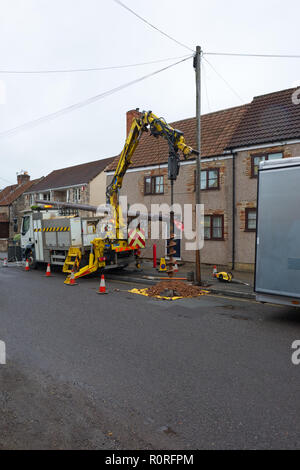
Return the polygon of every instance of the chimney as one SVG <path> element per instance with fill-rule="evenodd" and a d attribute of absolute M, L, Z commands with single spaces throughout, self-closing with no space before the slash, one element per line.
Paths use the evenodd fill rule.
<path fill-rule="evenodd" d="M 19 174 L 17 174 L 17 181 L 18 185 L 21 185 L 29 181 L 30 179 L 30 175 L 27 174 L 29 173 L 24 171 Z"/>
<path fill-rule="evenodd" d="M 139 117 L 141 113 L 140 114 L 139 108 L 134 109 L 136 110 L 131 110 L 126 113 L 126 125 L 127 123 L 126 132 L 126 136 L 128 136 L 132 123 L 134 119 L 135 118 Z"/>

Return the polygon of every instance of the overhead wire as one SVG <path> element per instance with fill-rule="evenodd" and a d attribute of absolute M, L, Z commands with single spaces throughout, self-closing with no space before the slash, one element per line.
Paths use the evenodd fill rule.
<path fill-rule="evenodd" d="M 132 64 L 128 64 L 115 66 L 95 67 L 89 68 L 65 69 L 57 69 L 25 70 L 9 69 L 5 70 L 0 68 L 0 74 L 48 74 L 65 73 L 82 72 L 101 71 L 119 69 L 135 67 L 149 65 L 157 63 L 166 62 L 171 60 L 175 60 L 183 58 L 188 57 L 188 55 L 183 55 L 185 56 L 180 56 L 167 58 L 163 59 L 159 59 L 151 61 Z"/>
<path fill-rule="evenodd" d="M 222 56 L 243 57 L 248 57 L 269 58 L 282 58 L 295 59 L 295 58 L 299 59 L 300 55 L 296 55 L 276 54 L 266 54 L 246 53 L 236 53 L 216 52 L 204 52 L 203 55 L 218 56 Z"/>
<path fill-rule="evenodd" d="M 156 30 L 169 39 L 192 52 L 194 52 L 194 50 L 185 44 L 177 40 L 154 25 L 137 13 L 122 2 L 123 1 L 117 0 L 112 0 L 116 3 L 125 9 L 138 18 L 149 26 Z"/>
<path fill-rule="evenodd" d="M 244 105 L 246 101 L 239 95 L 229 83 L 216 69 L 204 56 L 203 59 L 214 71 L 219 77 L 228 87 L 240 101 L 241 101 Z"/>
<path fill-rule="evenodd" d="M 9 185 L 13 185 L 13 183 L 0 176 L 0 179 L 5 182 L 9 184 Z"/>
<path fill-rule="evenodd" d="M 107 91 L 93 96 L 89 98 L 74 104 L 61 109 L 57 111 L 38 118 L 25 123 L 5 131 L 0 132 L 0 138 L 10 136 L 20 131 L 26 130 L 50 120 L 57 118 L 65 114 L 86 106 L 91 104 L 97 101 L 113 94 L 126 88 L 149 78 L 156 75 L 177 65 L 184 62 L 193 57 L 192 55 L 191 55 L 179 61 L 169 65 L 161 69 L 155 71 L 119 86 Z"/>
<path fill-rule="evenodd" d="M 203 81 L 206 94 L 206 98 L 208 107 L 208 111 L 211 112 L 211 109 L 210 102 L 208 94 L 207 79 L 205 67 L 203 60 L 201 64 L 202 66 L 202 68 L 204 79 Z"/>

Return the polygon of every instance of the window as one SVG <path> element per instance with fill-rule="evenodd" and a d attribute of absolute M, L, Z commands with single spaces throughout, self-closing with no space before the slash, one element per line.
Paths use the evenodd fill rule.
<path fill-rule="evenodd" d="M 46 193 L 40 193 L 39 198 L 40 200 L 49 201 L 50 199 L 50 192 Z"/>
<path fill-rule="evenodd" d="M 9 223 L 7 222 L 0 222 L 0 239 L 3 238 L 8 238 L 9 236 Z"/>
<path fill-rule="evenodd" d="M 256 155 L 252 155 L 252 161 L 251 176 L 253 177 L 257 177 L 258 173 L 259 163 L 266 160 L 275 160 L 283 158 L 283 153 L 281 152 L 277 153 L 275 153 Z"/>
<path fill-rule="evenodd" d="M 204 218 L 204 236 L 205 240 L 223 240 L 224 238 L 224 216 L 222 215 L 206 215 Z"/>
<path fill-rule="evenodd" d="M 218 190 L 219 188 L 219 168 L 214 168 L 216 169 L 211 169 L 201 170 L 201 185 L 200 183 L 201 190 Z M 195 185 L 194 190 L 196 190 L 196 170 L 194 173 L 194 177 Z"/>
<path fill-rule="evenodd" d="M 201 190 L 204 190 L 219 189 L 219 169 L 209 169 L 207 170 L 202 170 L 201 173 Z"/>
<path fill-rule="evenodd" d="M 150 177 L 145 177 L 144 182 L 144 193 L 145 195 L 158 194 L 164 194 L 164 177 L 162 176 L 148 176 Z"/>
<path fill-rule="evenodd" d="M 73 191 L 73 201 L 76 202 L 80 201 L 81 199 L 81 189 L 79 188 L 74 188 Z"/>
<path fill-rule="evenodd" d="M 248 231 L 256 231 L 256 214 L 257 212 L 255 208 L 246 208 L 245 213 L 245 230 Z"/>

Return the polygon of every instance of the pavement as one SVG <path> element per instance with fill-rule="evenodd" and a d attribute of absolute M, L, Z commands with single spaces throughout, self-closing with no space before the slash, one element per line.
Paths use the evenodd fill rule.
<path fill-rule="evenodd" d="M 212 268 L 204 265 L 201 268 L 201 278 L 204 285 L 207 286 L 211 293 L 229 296 L 255 300 L 255 294 L 253 290 L 254 282 L 254 273 L 248 272 L 244 272 L 232 271 L 233 277 L 232 283 L 222 282 L 212 277 Z M 156 283 L 158 278 L 167 278 L 167 274 L 164 272 L 159 272 L 158 269 L 154 269 L 152 261 L 143 260 L 142 265 L 142 270 L 140 271 L 133 267 L 129 267 L 117 273 L 113 271 L 111 272 L 107 271 L 107 276 L 109 279 L 118 280 L 122 275 L 122 279 L 130 282 L 134 281 L 138 283 L 144 283 L 152 285 Z M 193 272 L 195 268 L 192 263 L 186 263 L 182 266 L 179 266 L 179 270 L 175 277 L 180 277 L 185 278 L 189 272 Z M 224 267 L 218 266 L 218 272 L 227 271 L 229 270 Z"/>
<path fill-rule="evenodd" d="M 255 300 L 256 296 L 253 290 L 254 282 L 254 274 L 250 272 L 244 272 L 232 271 L 233 277 L 233 281 L 230 283 L 220 281 L 212 277 L 212 268 L 204 265 L 201 268 L 201 279 L 205 286 L 214 294 L 247 299 Z M 166 273 L 153 268 L 153 262 L 148 260 L 142 260 L 142 270 L 138 270 L 134 267 L 129 267 L 125 269 L 118 271 L 115 270 L 106 272 L 106 278 L 112 280 L 118 281 L 121 277 L 123 281 L 130 282 L 137 284 L 153 285 L 157 283 L 157 278 L 166 278 L 168 277 Z M 194 271 L 194 265 L 191 263 L 186 263 L 179 267 L 179 271 L 176 275 L 176 277 L 186 277 L 188 273 Z M 229 270 L 225 267 L 219 266 L 217 270 L 220 272 Z M 0 255 L 0 266 L 2 266 L 5 253 Z M 11 267 L 22 262 L 18 262 L 16 263 L 10 263 Z"/>
<path fill-rule="evenodd" d="M 299 449 L 300 421 L 299 386 L 300 368 L 291 364 L 292 343 L 300 337 L 300 318 L 298 310 L 279 306 L 259 304 L 251 300 L 212 295 L 172 302 L 160 301 L 128 293 L 135 283 L 107 280 L 108 295 L 98 296 L 99 281 L 98 277 L 82 279 L 75 288 L 64 285 L 64 276 L 56 271 L 51 279 L 46 277 L 43 269 L 25 272 L 23 267 L 11 265 L 7 268 L 0 267 L 0 339 L 6 342 L 7 365 L 0 365 L 0 449 L 278 449 Z"/>

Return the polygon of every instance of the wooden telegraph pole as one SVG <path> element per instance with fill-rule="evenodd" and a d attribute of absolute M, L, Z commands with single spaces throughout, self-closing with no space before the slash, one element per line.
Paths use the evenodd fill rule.
<path fill-rule="evenodd" d="M 201 140 L 201 53 L 202 55 L 201 47 L 197 45 L 196 49 L 196 53 L 194 57 L 194 65 L 196 77 L 196 109 L 197 131 L 197 146 L 198 154 L 196 158 L 196 205 L 201 205 Z M 201 268 L 200 253 L 200 249 L 196 248 L 196 259 L 195 280 L 198 285 L 201 285 Z"/>

